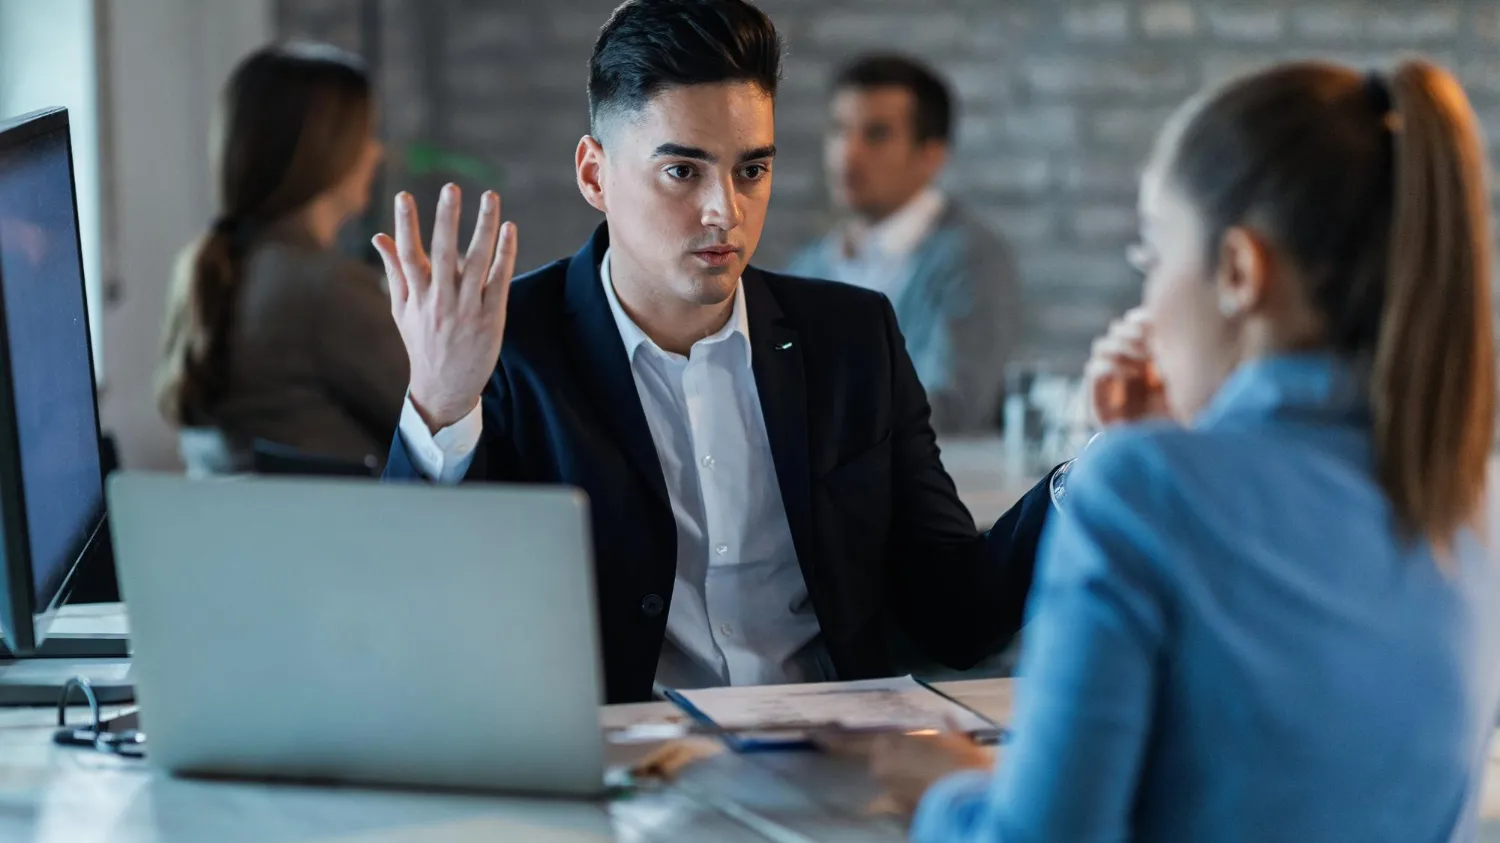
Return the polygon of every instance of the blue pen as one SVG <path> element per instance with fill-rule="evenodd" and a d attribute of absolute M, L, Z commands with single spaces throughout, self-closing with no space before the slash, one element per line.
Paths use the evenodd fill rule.
<path fill-rule="evenodd" d="M 751 753 L 775 751 L 812 751 L 818 748 L 814 742 L 805 738 L 781 740 L 747 739 L 725 729 L 675 689 L 659 685 L 658 692 L 680 709 L 697 724 L 715 735 L 736 753 Z"/>

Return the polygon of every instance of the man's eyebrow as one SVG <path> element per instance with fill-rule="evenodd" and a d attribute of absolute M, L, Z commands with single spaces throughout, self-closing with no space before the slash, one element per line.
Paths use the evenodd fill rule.
<path fill-rule="evenodd" d="M 703 161 L 710 164 L 718 163 L 718 157 L 702 148 L 668 142 L 658 146 L 652 154 L 652 158 L 672 157 Z M 775 157 L 777 151 L 775 145 L 771 144 L 747 150 L 738 156 L 738 162 L 742 163 L 755 160 Z"/>
<path fill-rule="evenodd" d="M 677 157 L 703 161 L 712 164 L 718 161 L 716 156 L 701 148 L 668 142 L 660 145 L 655 149 L 652 155 L 653 158 L 668 157 Z"/>
<path fill-rule="evenodd" d="M 739 156 L 739 163 L 743 163 L 759 159 L 768 158 L 774 158 L 777 151 L 775 145 L 771 144 L 746 151 Z"/>

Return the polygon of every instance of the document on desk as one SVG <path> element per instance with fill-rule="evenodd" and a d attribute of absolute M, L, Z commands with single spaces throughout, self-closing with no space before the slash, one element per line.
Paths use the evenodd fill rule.
<path fill-rule="evenodd" d="M 665 695 L 701 725 L 717 732 L 734 734 L 807 732 L 823 729 L 914 731 L 945 728 L 949 722 L 983 743 L 1001 740 L 1004 731 L 994 722 L 913 677 L 907 677 L 826 683 L 719 688 L 669 691 Z"/>

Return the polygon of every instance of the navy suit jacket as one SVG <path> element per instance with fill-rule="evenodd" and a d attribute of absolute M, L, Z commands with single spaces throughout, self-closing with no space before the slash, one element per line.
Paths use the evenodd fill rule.
<path fill-rule="evenodd" d="M 1004 646 L 1020 627 L 1039 540 L 1051 501 L 1043 480 L 988 531 L 981 534 L 944 469 L 929 421 L 930 409 L 886 297 L 851 286 L 746 269 L 743 275 L 753 368 L 780 488 L 797 555 L 838 679 L 889 676 L 895 669 L 892 641 L 905 640 L 944 665 L 965 669 Z M 483 433 L 466 481 L 568 484 L 589 495 L 607 699 L 610 703 L 649 700 L 664 636 L 676 565 L 676 531 L 664 478 L 626 354 L 598 274 L 608 235 L 603 225 L 578 253 L 513 280 L 501 359 L 482 397 Z M 398 435 L 385 470 L 389 479 L 420 477 Z"/>

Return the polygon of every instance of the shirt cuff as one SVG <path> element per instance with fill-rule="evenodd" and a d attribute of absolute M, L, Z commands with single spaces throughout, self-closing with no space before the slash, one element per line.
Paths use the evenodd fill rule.
<path fill-rule="evenodd" d="M 952 774 L 940 780 L 928 789 L 919 804 L 910 828 L 910 839 L 915 843 L 947 843 L 952 840 L 965 839 L 973 830 L 985 803 L 992 776 L 989 771 L 967 770 Z"/>
<path fill-rule="evenodd" d="M 478 403 L 469 413 L 457 422 L 433 434 L 417 410 L 408 393 L 405 401 L 399 425 L 399 431 L 413 465 L 426 479 L 443 484 L 456 484 L 464 478 L 471 463 L 482 432 L 482 409 Z"/>

